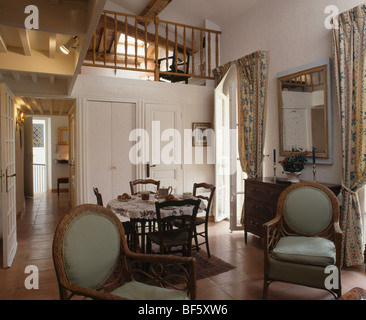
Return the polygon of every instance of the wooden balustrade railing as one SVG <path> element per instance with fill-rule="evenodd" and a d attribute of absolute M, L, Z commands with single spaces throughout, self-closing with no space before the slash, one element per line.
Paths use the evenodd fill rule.
<path fill-rule="evenodd" d="M 167 75 L 172 76 L 194 77 L 208 79 L 213 79 L 212 69 L 219 65 L 219 40 L 221 32 L 162 20 L 158 18 L 153 19 L 105 10 L 99 21 L 83 65 L 90 66 L 144 72 L 153 76 L 156 81 Z"/>

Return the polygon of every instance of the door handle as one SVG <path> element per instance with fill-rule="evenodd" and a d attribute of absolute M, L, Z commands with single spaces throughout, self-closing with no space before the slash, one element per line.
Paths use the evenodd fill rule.
<path fill-rule="evenodd" d="M 150 177 L 150 168 L 152 167 L 156 167 L 156 165 L 151 165 L 148 163 L 146 163 L 146 176 L 149 177 Z"/>
<path fill-rule="evenodd" d="M 8 176 L 8 169 L 6 169 L 6 193 L 8 193 L 8 178 L 15 177 L 16 175 L 16 173 L 12 174 L 13 175 Z"/>
<path fill-rule="evenodd" d="M 4 174 L 2 173 L 2 169 L 0 172 L 0 183 L 1 187 L 0 188 L 2 193 L 3 188 L 2 181 L 4 180 L 2 180 L 4 176 Z"/>

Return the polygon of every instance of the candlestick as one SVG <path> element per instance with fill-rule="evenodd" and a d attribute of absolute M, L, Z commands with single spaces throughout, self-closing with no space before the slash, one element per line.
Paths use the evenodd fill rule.
<path fill-rule="evenodd" d="M 277 180 L 276 171 L 276 161 L 274 161 L 273 164 L 273 170 L 274 172 L 272 180 L 273 178 L 273 181 L 275 181 Z"/>
<path fill-rule="evenodd" d="M 316 179 L 316 166 L 317 165 L 313 164 L 313 182 L 317 183 L 315 182 L 317 182 Z"/>

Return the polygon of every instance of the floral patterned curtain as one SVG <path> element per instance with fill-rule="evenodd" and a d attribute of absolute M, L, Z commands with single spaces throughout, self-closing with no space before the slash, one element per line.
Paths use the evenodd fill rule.
<path fill-rule="evenodd" d="M 213 70 L 216 86 L 217 86 L 233 64 L 235 64 L 237 69 L 238 87 L 238 142 L 239 154 L 242 170 L 247 173 L 249 178 L 261 177 L 263 168 L 262 164 L 263 158 L 265 131 L 265 121 L 267 97 L 269 62 L 269 52 L 258 51 L 234 61 L 228 63 Z M 244 215 L 244 205 L 241 217 L 242 224 Z"/>
<path fill-rule="evenodd" d="M 338 105 L 341 125 L 342 155 L 343 166 L 342 175 L 342 205 L 340 215 L 340 225 L 344 235 L 343 248 L 344 265 L 353 266 L 362 264 L 362 213 L 357 193 L 366 182 L 366 6 L 362 5 L 338 16 L 339 28 L 333 30 L 333 42 L 335 61 L 335 69 Z"/>
<path fill-rule="evenodd" d="M 268 52 L 258 51 L 234 61 L 228 63 L 213 70 L 216 86 L 217 86 L 233 64 L 237 66 L 238 80 L 238 100 L 239 128 L 238 136 L 239 146 L 239 154 L 242 170 L 247 173 L 249 177 L 262 177 L 262 166 L 265 131 L 265 120 L 268 80 L 269 58 Z"/>

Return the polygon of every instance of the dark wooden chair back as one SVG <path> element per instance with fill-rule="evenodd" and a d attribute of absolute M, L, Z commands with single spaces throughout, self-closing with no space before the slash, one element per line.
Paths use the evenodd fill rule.
<path fill-rule="evenodd" d="M 151 179 L 137 179 L 139 180 L 130 181 L 130 185 L 131 195 L 136 195 L 137 193 L 135 189 L 135 186 L 140 184 L 142 185 L 151 184 L 156 186 L 156 190 L 158 190 L 160 186 L 160 181 L 155 180 Z M 150 191 L 150 193 L 154 194 L 156 192 Z"/>
<path fill-rule="evenodd" d="M 103 206 L 103 201 L 102 196 L 99 192 L 98 188 L 94 187 L 93 190 L 97 200 L 97 204 L 101 206 Z"/>
<path fill-rule="evenodd" d="M 193 190 L 193 196 L 195 196 L 197 198 L 202 199 L 207 201 L 206 209 L 206 220 L 208 220 L 208 215 L 209 217 L 210 210 L 216 187 L 214 185 L 205 183 L 194 183 Z M 197 190 L 199 189 L 203 189 L 210 190 L 210 195 L 208 196 L 204 196 L 197 193 L 201 190 Z"/>
<path fill-rule="evenodd" d="M 185 200 L 159 202 L 155 203 L 158 228 L 158 243 L 160 247 L 160 252 L 164 254 L 167 253 L 167 249 L 171 249 L 173 247 L 181 246 L 181 249 L 174 250 L 174 252 L 180 252 L 186 256 L 191 256 L 191 249 L 193 234 L 195 226 L 195 221 L 201 200 L 187 199 Z M 188 214 L 181 211 L 181 208 L 186 206 L 192 206 L 192 213 Z M 164 208 L 170 210 L 174 207 L 173 213 L 166 216 L 164 216 L 162 211 Z"/>

